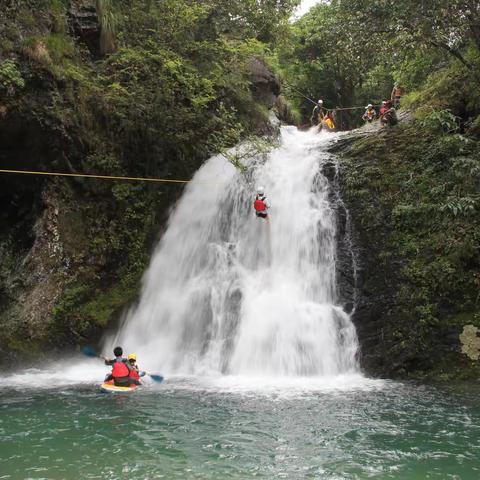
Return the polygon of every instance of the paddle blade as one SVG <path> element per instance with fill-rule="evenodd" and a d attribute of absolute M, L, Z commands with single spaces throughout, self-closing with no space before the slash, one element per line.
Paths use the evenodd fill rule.
<path fill-rule="evenodd" d="M 86 346 L 82 348 L 82 353 L 87 356 L 90 357 L 98 357 L 98 355 L 96 351 L 90 346 Z"/>
<path fill-rule="evenodd" d="M 163 376 L 156 374 L 147 374 L 156 382 L 163 382 L 164 378 Z"/>

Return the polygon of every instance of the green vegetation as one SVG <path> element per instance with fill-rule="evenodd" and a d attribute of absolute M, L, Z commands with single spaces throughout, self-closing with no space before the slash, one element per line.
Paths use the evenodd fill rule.
<path fill-rule="evenodd" d="M 169 0 L 155 1 L 97 0 L 77 1 L 50 0 L 9 2 L 0 14 L 0 165 L 4 168 L 15 168 L 183 179 L 188 179 L 208 156 L 234 146 L 239 141 L 268 131 L 268 109 L 272 106 L 262 96 L 261 87 L 252 89 L 252 62 L 267 76 L 274 78 L 265 57 L 285 32 L 296 0 L 228 2 L 216 0 Z M 0 249 L 3 259 L 0 271 L 0 342 L 22 353 L 21 342 L 60 348 L 98 338 L 109 322 L 119 318 L 123 307 L 134 300 L 152 248 L 169 209 L 181 193 L 180 186 L 59 179 L 0 177 L 0 198 L 4 207 L 0 215 Z M 232 157 L 232 162 L 241 168 L 241 160 Z"/>
<path fill-rule="evenodd" d="M 474 126 L 479 113 L 478 92 L 479 86 L 473 74 L 456 59 L 448 67 L 431 74 L 404 103 L 416 111 L 414 120 L 409 124 L 375 137 L 359 141 L 353 149 L 344 165 L 347 200 L 354 210 L 365 209 L 365 217 L 356 221 L 363 242 L 373 245 L 373 258 L 381 262 L 389 276 L 391 302 L 383 317 L 383 345 L 379 344 L 380 355 L 390 359 L 387 371 L 399 375 L 435 375 L 445 379 L 479 374 L 478 362 L 471 361 L 462 353 L 459 337 L 465 325 L 479 326 L 480 298 L 480 199 L 478 187 L 480 183 L 480 148 Z M 373 283 L 383 281 L 379 275 Z"/>
<path fill-rule="evenodd" d="M 393 83 L 397 80 L 409 93 L 421 89 L 434 73 L 450 76 L 454 82 L 457 78 L 467 78 L 467 85 L 479 84 L 480 48 L 480 37 L 479 33 L 480 15 L 476 2 L 461 0 L 441 0 L 433 2 L 413 2 L 409 0 L 387 0 L 380 2 L 376 0 L 335 0 L 318 4 L 306 15 L 296 22 L 289 37 L 285 39 L 278 53 L 278 62 L 287 81 L 286 89 L 301 110 L 305 119 L 309 117 L 312 107 L 307 100 L 299 95 L 298 90 L 313 99 L 322 98 L 327 108 L 359 106 L 372 102 L 378 105 L 383 99 L 390 98 Z M 340 120 L 344 127 L 358 125 L 362 110 L 352 112 L 344 112 Z M 433 101 L 436 92 L 431 90 L 427 101 Z M 474 99 L 473 92 L 463 98 Z"/>
<path fill-rule="evenodd" d="M 112 0 L 96 0 L 96 7 L 99 19 L 100 27 L 100 51 L 102 55 L 110 54 L 115 52 L 116 42 L 117 24 L 118 22 L 117 17 Z"/>
<path fill-rule="evenodd" d="M 8 96 L 14 95 L 18 91 L 24 88 L 25 82 L 15 62 L 11 60 L 5 60 L 0 63 L 0 90 Z"/>
<path fill-rule="evenodd" d="M 479 363 L 470 361 L 461 353 L 459 336 L 465 325 L 480 326 L 480 199 L 478 187 L 480 178 L 480 148 L 477 140 L 459 131 L 457 117 L 445 110 L 435 111 L 408 125 L 356 142 L 342 162 L 342 179 L 346 203 L 351 210 L 360 246 L 369 250 L 364 263 L 365 283 L 362 287 L 366 295 L 383 304 L 381 315 L 381 329 L 375 329 L 371 334 L 383 340 L 369 347 L 382 359 L 384 373 L 405 376 L 439 375 L 444 378 L 479 375 Z"/>

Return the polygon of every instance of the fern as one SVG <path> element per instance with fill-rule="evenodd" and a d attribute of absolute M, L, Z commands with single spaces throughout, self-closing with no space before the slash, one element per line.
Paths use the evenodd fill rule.
<path fill-rule="evenodd" d="M 467 196 L 465 197 L 449 197 L 448 201 L 444 205 L 440 206 L 440 211 L 452 213 L 455 217 L 460 216 L 466 216 L 475 213 L 477 207 L 477 203 L 479 199 L 478 196 Z"/>

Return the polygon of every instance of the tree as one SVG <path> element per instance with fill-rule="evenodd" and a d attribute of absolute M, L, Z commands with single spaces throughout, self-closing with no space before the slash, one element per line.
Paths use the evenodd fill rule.
<path fill-rule="evenodd" d="M 356 18 L 361 22 L 370 22 L 376 31 L 381 34 L 385 41 L 398 48 L 417 47 L 421 45 L 434 47 L 443 50 L 457 59 L 467 68 L 472 71 L 479 68 L 466 58 L 465 53 L 466 47 L 473 45 L 476 49 L 480 49 L 480 2 L 476 0 L 426 0 L 418 2 L 410 0 L 385 0 L 381 2 L 374 0 L 334 0 L 334 4 L 342 10 L 343 15 L 352 18 Z"/>
<path fill-rule="evenodd" d="M 369 27 L 360 22 L 355 16 L 344 15 L 343 7 L 338 1 L 327 4 L 319 4 L 294 24 L 292 39 L 283 44 L 280 56 L 285 75 L 298 91 L 306 92 L 310 98 L 322 98 L 328 107 L 350 107 L 357 102 L 356 93 L 364 84 L 373 69 L 387 58 L 382 53 L 384 48 L 380 42 L 376 33 L 368 39 Z M 302 100 L 302 110 L 306 116 L 311 107 L 306 101 Z"/>

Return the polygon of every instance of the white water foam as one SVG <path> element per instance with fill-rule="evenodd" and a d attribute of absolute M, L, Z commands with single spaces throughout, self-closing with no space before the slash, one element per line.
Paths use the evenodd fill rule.
<path fill-rule="evenodd" d="M 262 396 L 281 399 L 290 398 L 318 398 L 318 394 L 336 394 L 344 392 L 367 392 L 383 390 L 396 386 L 395 382 L 378 379 L 369 379 L 357 372 L 356 374 L 342 374 L 333 376 L 313 377 L 284 377 L 268 377 L 264 375 L 252 376 L 229 375 L 211 376 L 193 376 L 175 375 L 168 378 L 167 383 L 162 385 L 162 390 L 172 392 L 180 391 L 206 393 L 219 393 L 246 396 Z"/>
<path fill-rule="evenodd" d="M 283 127 L 280 145 L 265 158 L 254 158 L 249 161 L 250 174 L 241 174 L 222 156 L 213 157 L 198 171 L 171 215 L 167 229 L 154 254 L 149 268 L 145 275 L 139 304 L 128 314 L 123 326 L 115 337 L 108 339 L 104 351 L 109 354 L 116 343 L 138 353 L 141 366 L 171 374 L 215 376 L 228 375 L 275 377 L 329 377 L 359 373 L 356 361 L 357 341 L 354 327 L 349 317 L 337 303 L 335 272 L 335 217 L 329 201 L 330 185 L 321 172 L 321 165 L 328 157 L 324 150 L 334 135 L 299 131 L 292 127 Z M 255 217 L 252 207 L 255 186 L 263 185 L 272 205 L 270 224 Z"/>
<path fill-rule="evenodd" d="M 108 367 L 104 366 L 102 362 L 97 359 L 85 359 L 83 356 L 71 359 L 58 361 L 49 365 L 45 365 L 41 368 L 35 368 L 23 370 L 12 374 L 6 377 L 6 383 L 9 387 L 22 388 L 31 388 L 33 389 L 65 387 L 74 385 L 100 383 L 109 371 Z"/>

